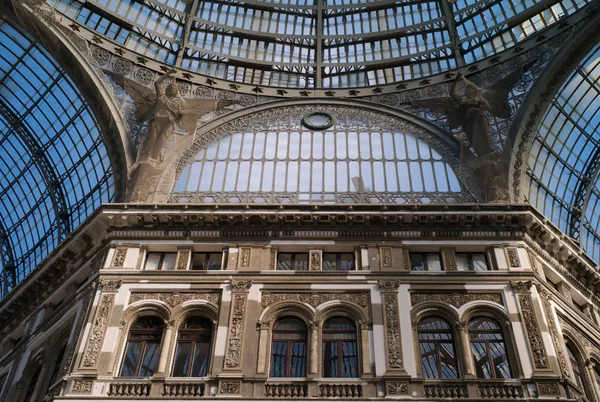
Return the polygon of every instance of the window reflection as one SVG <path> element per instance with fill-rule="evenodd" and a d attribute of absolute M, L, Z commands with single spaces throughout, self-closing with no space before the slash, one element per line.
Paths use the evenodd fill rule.
<path fill-rule="evenodd" d="M 175 353 L 175 357 L 173 373 L 173 377 L 202 377 L 207 375 L 209 363 L 211 348 L 213 326 L 209 319 L 199 317 L 195 317 L 187 320 L 180 328 L 178 334 L 177 348 Z"/>
<path fill-rule="evenodd" d="M 512 377 L 511 371 L 508 360 L 507 353 L 502 331 L 498 323 L 492 319 L 481 317 L 472 319 L 469 323 L 469 329 L 471 344 L 471 349 L 475 365 L 476 373 L 478 378 L 502 378 L 507 379 Z"/>
<path fill-rule="evenodd" d="M 323 343 L 323 377 L 328 378 L 358 378 L 358 357 L 356 327 L 353 321 L 343 317 L 333 317 L 326 321 L 323 327 L 322 341 Z"/>
<path fill-rule="evenodd" d="M 452 330 L 449 324 L 443 319 L 436 317 L 431 317 L 423 320 L 419 323 L 418 328 L 419 350 L 420 350 L 422 374 L 424 378 L 434 378 L 453 379 L 458 378 L 458 371 Z"/>
<path fill-rule="evenodd" d="M 138 319 L 130 329 L 125 354 L 122 365 L 121 376 L 126 377 L 147 377 L 152 376 L 157 367 L 163 330 L 163 320 L 157 317 L 147 316 Z"/>
<path fill-rule="evenodd" d="M 271 377 L 304 377 L 306 373 L 307 347 L 307 328 L 304 322 L 298 318 L 288 317 L 280 320 L 273 326 L 272 346 Z"/>

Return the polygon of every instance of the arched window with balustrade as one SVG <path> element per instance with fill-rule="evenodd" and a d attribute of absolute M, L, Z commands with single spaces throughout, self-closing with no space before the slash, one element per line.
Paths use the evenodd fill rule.
<path fill-rule="evenodd" d="M 271 377 L 306 377 L 307 355 L 307 326 L 301 319 L 294 317 L 284 317 L 276 322 L 273 328 L 272 341 Z"/>
<path fill-rule="evenodd" d="M 355 323 L 351 320 L 345 317 L 331 317 L 324 323 L 322 332 L 323 354 L 323 377 L 328 378 L 357 378 L 359 375 L 359 370 L 357 340 L 357 328 Z"/>
<path fill-rule="evenodd" d="M 207 375 L 209 369 L 213 331 L 213 324 L 209 319 L 202 317 L 191 317 L 182 324 L 178 332 L 174 367 L 173 372 L 173 377 L 203 377 Z"/>
<path fill-rule="evenodd" d="M 154 316 L 145 316 L 136 320 L 129 331 L 127 344 L 125 354 L 122 365 L 121 376 L 126 377 L 145 377 L 152 376 L 158 367 L 161 340 L 163 335 L 164 322 L 161 318 Z"/>
<path fill-rule="evenodd" d="M 418 325 L 418 329 L 419 351 L 420 355 L 422 376 L 425 378 L 448 379 L 455 379 L 459 377 L 459 371 L 456 356 L 456 349 L 454 343 L 453 331 L 449 323 L 444 319 L 437 317 L 428 317 L 421 320 Z"/>
<path fill-rule="evenodd" d="M 469 321 L 469 331 L 472 356 L 474 363 L 477 377 L 491 379 L 495 378 L 502 379 L 512 378 L 512 372 L 508 357 L 505 339 L 502 328 L 498 322 L 488 317 L 475 317 Z"/>

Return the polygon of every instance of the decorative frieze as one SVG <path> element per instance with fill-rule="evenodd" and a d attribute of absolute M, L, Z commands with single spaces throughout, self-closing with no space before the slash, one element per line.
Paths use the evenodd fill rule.
<path fill-rule="evenodd" d="M 549 367 L 549 365 L 540 330 L 537 319 L 535 315 L 531 294 L 518 294 L 518 298 L 522 314 L 523 322 L 525 326 L 528 340 L 532 351 L 535 368 L 540 369 L 545 369 Z"/>
<path fill-rule="evenodd" d="M 191 250 L 178 250 L 177 254 L 176 263 L 176 270 L 187 270 L 188 268 L 191 255 Z"/>
<path fill-rule="evenodd" d="M 141 269 L 143 259 L 144 255 L 144 249 L 140 248 L 139 250 L 137 259 L 135 267 L 137 270 Z"/>
<path fill-rule="evenodd" d="M 411 303 L 413 306 L 420 302 L 433 301 L 452 305 L 455 307 L 459 308 L 466 303 L 474 301 L 490 301 L 502 305 L 503 303 L 501 293 L 487 293 L 483 294 L 477 293 L 411 293 Z"/>
<path fill-rule="evenodd" d="M 314 271 L 318 270 L 322 270 L 322 251 L 320 250 L 309 250 L 309 270 Z"/>
<path fill-rule="evenodd" d="M 385 313 L 384 317 L 388 352 L 388 368 L 402 368 L 402 347 L 401 342 L 398 309 L 398 298 L 396 294 L 392 293 L 384 294 L 383 299 Z"/>
<path fill-rule="evenodd" d="M 242 292 L 234 292 L 232 304 L 232 311 L 228 337 L 227 347 L 225 359 L 225 366 L 229 369 L 241 369 L 241 358 L 243 335 L 244 321 L 247 298 L 247 294 Z M 246 289 L 245 285 L 242 289 Z"/>
<path fill-rule="evenodd" d="M 275 270 L 276 268 L 276 262 L 277 250 L 273 249 L 271 249 L 269 253 L 269 269 L 271 270 Z"/>
<path fill-rule="evenodd" d="M 117 292 L 121 286 L 122 284 L 122 280 L 101 280 L 102 290 L 104 292 Z"/>
<path fill-rule="evenodd" d="M 443 250 L 442 253 L 446 271 L 456 271 L 457 269 L 456 256 L 454 251 L 452 250 Z"/>
<path fill-rule="evenodd" d="M 93 381 L 91 380 L 74 380 L 71 387 L 71 392 L 74 393 L 88 393 L 88 394 L 92 392 Z"/>
<path fill-rule="evenodd" d="M 103 339 L 107 326 L 110 313 L 114 304 L 115 296 L 114 294 L 106 294 L 102 295 L 98 310 L 94 319 L 88 342 L 84 354 L 83 363 L 83 367 L 88 368 L 92 368 L 96 366 Z"/>
<path fill-rule="evenodd" d="M 529 293 L 532 285 L 532 281 L 530 280 L 528 281 L 512 281 L 510 282 L 513 289 L 515 293 Z"/>
<path fill-rule="evenodd" d="M 387 394 L 390 395 L 404 395 L 408 394 L 408 382 L 404 381 L 391 381 L 387 382 Z"/>
<path fill-rule="evenodd" d="M 250 265 L 251 248 L 249 247 L 244 247 L 240 248 L 238 267 L 243 268 L 248 268 Z"/>
<path fill-rule="evenodd" d="M 516 248 L 508 248 L 506 249 L 510 268 L 511 267 L 519 267 L 521 266 L 520 261 L 518 254 L 518 249 Z"/>
<path fill-rule="evenodd" d="M 239 281 L 233 280 L 232 283 L 232 288 L 233 292 L 248 292 L 251 286 L 252 286 L 252 282 L 251 280 L 245 281 Z"/>
<path fill-rule="evenodd" d="M 314 307 L 316 307 L 326 302 L 335 300 L 352 302 L 360 306 L 365 312 L 369 312 L 370 301 L 369 292 L 359 292 L 357 293 L 263 293 L 261 299 L 261 308 L 264 309 L 277 303 L 285 301 L 295 301 L 308 304 Z"/>
<path fill-rule="evenodd" d="M 570 368 L 563 348 L 563 344 L 560 337 L 554 317 L 548 293 L 542 286 L 538 284 L 537 287 L 541 298 L 545 316 L 552 339 L 554 348 L 556 353 L 561 372 L 564 378 L 570 378 Z"/>
<path fill-rule="evenodd" d="M 379 287 L 382 292 L 396 292 L 399 286 L 399 281 L 379 281 L 378 283 Z"/>
<path fill-rule="evenodd" d="M 115 252 L 111 266 L 115 267 L 123 267 L 127 252 L 128 248 L 128 247 L 123 246 L 120 246 L 116 247 Z"/>
<path fill-rule="evenodd" d="M 538 392 L 540 396 L 547 396 L 560 395 L 560 391 L 559 384 L 557 383 L 539 383 L 537 384 L 538 390 Z"/>
<path fill-rule="evenodd" d="M 156 300 L 163 301 L 171 307 L 175 307 L 189 300 L 204 300 L 218 306 L 220 293 L 196 292 L 156 292 L 150 293 L 140 292 L 131 294 L 129 302 L 130 304 L 142 300 Z"/>
<path fill-rule="evenodd" d="M 220 381 L 219 386 L 219 393 L 222 394 L 240 394 L 241 388 L 241 381 L 231 381 L 227 380 L 229 381 Z"/>
<path fill-rule="evenodd" d="M 392 248 L 390 247 L 381 247 L 380 250 L 381 266 L 384 268 L 388 268 L 393 266 L 392 252 Z"/>

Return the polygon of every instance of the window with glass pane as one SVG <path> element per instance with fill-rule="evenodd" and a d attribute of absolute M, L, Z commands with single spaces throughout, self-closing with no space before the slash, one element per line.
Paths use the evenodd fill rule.
<path fill-rule="evenodd" d="M 308 270 L 308 253 L 277 253 L 277 270 Z"/>
<path fill-rule="evenodd" d="M 220 252 L 216 253 L 206 253 L 193 253 L 192 270 L 221 270 L 222 267 L 223 253 Z"/>
<path fill-rule="evenodd" d="M 423 320 L 419 323 L 418 330 L 419 347 L 421 359 L 422 374 L 424 378 L 432 378 L 453 379 L 458 378 L 458 369 L 453 338 L 453 333 L 451 328 L 447 321 L 437 317 L 430 317 Z"/>
<path fill-rule="evenodd" d="M 41 372 L 42 366 L 38 363 L 36 362 L 32 364 L 34 364 L 37 366 L 34 372 L 29 381 L 28 387 L 26 392 L 23 401 L 31 401 L 32 398 L 36 388 Z"/>
<path fill-rule="evenodd" d="M 179 329 L 173 374 L 176 377 L 203 377 L 207 375 L 210 358 L 211 347 L 213 332 L 213 326 L 210 320 L 200 317 L 195 317 L 187 320 Z"/>
<path fill-rule="evenodd" d="M 323 253 L 323 270 L 328 271 L 337 270 L 341 270 L 345 271 L 354 270 L 355 268 L 354 253 Z"/>
<path fill-rule="evenodd" d="M 485 271 L 489 270 L 489 266 L 487 263 L 487 259 L 485 253 L 456 253 L 455 255 L 456 257 L 457 269 L 461 271 Z"/>
<path fill-rule="evenodd" d="M 125 355 L 123 361 L 121 372 L 121 376 L 126 377 L 147 377 L 152 376 L 157 367 L 160 350 L 160 343 L 162 339 L 163 329 L 163 320 L 157 317 L 149 316 L 140 318 L 134 323 L 129 332 Z"/>
<path fill-rule="evenodd" d="M 56 360 L 55 360 L 51 376 L 51 379 L 47 387 L 51 387 L 58 379 L 60 374 L 62 374 L 61 372 L 62 364 L 66 350 L 67 344 L 65 343 L 60 350 L 60 351 Z"/>
<path fill-rule="evenodd" d="M 147 254 L 147 257 L 145 266 L 145 270 L 174 270 L 176 261 L 177 253 L 165 253 L 151 252 Z"/>
<path fill-rule="evenodd" d="M 579 362 L 577 358 L 577 353 L 573 349 L 572 345 L 568 345 L 567 350 L 574 378 L 576 383 L 582 391 L 584 389 L 583 384 L 582 376 L 581 372 L 582 372 Z"/>
<path fill-rule="evenodd" d="M 600 396 L 600 365 L 597 361 L 593 361 L 594 367 L 593 371 L 594 373 L 594 377 L 596 385 L 596 390 Z M 1 380 L 0 382 L 0 388 L 1 386 Z M 1 391 L 1 387 L 0 389 Z"/>
<path fill-rule="evenodd" d="M 502 378 L 506 379 L 512 377 L 505 344 L 501 328 L 497 322 L 489 318 L 481 317 L 472 319 L 469 323 L 469 327 L 471 348 L 477 376 L 479 378 Z"/>
<path fill-rule="evenodd" d="M 273 328 L 272 346 L 271 377 L 305 377 L 306 373 L 307 339 L 307 328 L 305 323 L 300 319 L 293 317 L 287 317 L 278 321 Z"/>
<path fill-rule="evenodd" d="M 322 335 L 323 349 L 323 377 L 328 378 L 358 378 L 358 363 L 357 340 L 356 325 L 349 319 L 342 317 L 333 317 L 325 322 Z"/>
<path fill-rule="evenodd" d="M 442 267 L 440 257 L 438 253 L 410 253 L 411 269 L 414 271 L 442 271 Z"/>

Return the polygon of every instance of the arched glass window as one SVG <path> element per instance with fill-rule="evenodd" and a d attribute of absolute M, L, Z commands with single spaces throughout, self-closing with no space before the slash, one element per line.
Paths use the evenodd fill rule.
<path fill-rule="evenodd" d="M 593 368 L 595 382 L 596 384 L 596 392 L 599 397 L 600 395 L 600 367 L 598 362 L 596 361 L 594 361 L 594 370 Z"/>
<path fill-rule="evenodd" d="M 349 319 L 342 317 L 334 317 L 324 322 L 322 338 L 323 344 L 323 377 L 328 378 L 358 378 L 358 363 L 357 340 L 356 325 Z"/>
<path fill-rule="evenodd" d="M 581 390 L 585 389 L 583 384 L 582 371 L 581 367 L 577 358 L 578 352 L 574 351 L 572 345 L 567 345 L 567 351 L 573 374 L 574 380 Z"/>
<path fill-rule="evenodd" d="M 436 317 L 430 317 L 421 320 L 418 326 L 418 331 L 419 347 L 421 359 L 422 374 L 424 378 L 434 378 L 453 379 L 458 378 L 458 371 L 452 330 L 449 324 L 443 319 Z"/>
<path fill-rule="evenodd" d="M 469 323 L 469 327 L 471 346 L 476 372 L 478 378 L 510 378 L 512 377 L 505 343 L 500 325 L 495 321 L 491 319 L 482 317 L 472 319 Z"/>
<path fill-rule="evenodd" d="M 35 370 L 30 378 L 27 390 L 25 394 L 25 396 L 22 400 L 25 402 L 27 402 L 31 401 L 35 391 L 41 372 L 42 366 L 37 361 Z"/>
<path fill-rule="evenodd" d="M 126 351 L 121 372 L 121 376 L 128 377 L 145 377 L 153 375 L 157 367 L 160 350 L 160 344 L 163 332 L 163 320 L 157 317 L 151 316 L 147 316 L 138 319 L 133 325 L 129 333 Z"/>
<path fill-rule="evenodd" d="M 189 319 L 180 327 L 178 335 L 177 348 L 173 373 L 174 377 L 203 377 L 207 375 L 209 363 L 213 330 L 213 325 L 209 319 L 200 317 L 194 317 Z"/>
<path fill-rule="evenodd" d="M 64 357 L 66 352 L 67 344 L 65 343 L 62 347 L 60 351 L 56 360 L 55 360 L 52 372 L 50 381 L 46 390 L 46 394 L 47 393 L 54 383 L 55 384 L 58 379 L 60 374 L 62 374 L 62 365 Z"/>
<path fill-rule="evenodd" d="M 307 329 L 306 325 L 302 320 L 292 317 L 287 317 L 278 321 L 273 328 L 271 375 L 273 377 L 304 377 L 306 373 L 307 337 Z"/>

